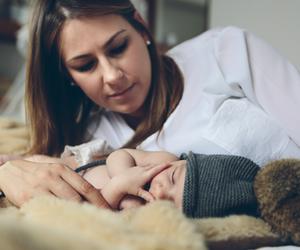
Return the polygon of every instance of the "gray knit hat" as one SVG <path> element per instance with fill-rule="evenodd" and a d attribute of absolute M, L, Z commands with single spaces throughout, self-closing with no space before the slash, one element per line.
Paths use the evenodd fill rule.
<path fill-rule="evenodd" d="M 183 212 L 189 217 L 195 218 L 206 217 L 216 217 L 225 216 L 231 214 L 240 214 L 257 215 L 257 203 L 253 188 L 253 184 L 255 176 L 259 168 L 257 164 L 246 158 L 238 156 L 226 155 L 206 155 L 189 153 L 189 155 L 183 154 L 180 159 L 187 159 L 187 167 L 184 186 L 183 199 Z"/>

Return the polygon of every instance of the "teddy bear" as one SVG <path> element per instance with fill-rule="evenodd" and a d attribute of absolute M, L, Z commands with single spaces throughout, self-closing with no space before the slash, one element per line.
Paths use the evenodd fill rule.
<path fill-rule="evenodd" d="M 254 183 L 254 191 L 258 202 L 261 218 L 270 225 L 273 231 L 281 236 L 282 240 L 293 244 L 300 245 L 300 159 L 283 159 L 281 160 L 277 160 L 268 164 L 258 171 Z"/>

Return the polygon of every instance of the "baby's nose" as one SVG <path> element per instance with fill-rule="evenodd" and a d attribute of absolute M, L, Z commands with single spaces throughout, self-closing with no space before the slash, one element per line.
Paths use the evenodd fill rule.
<path fill-rule="evenodd" d="M 150 192 L 154 197 L 157 200 L 164 200 L 168 199 L 164 186 L 160 183 L 156 182 L 155 183 L 151 183 Z"/>

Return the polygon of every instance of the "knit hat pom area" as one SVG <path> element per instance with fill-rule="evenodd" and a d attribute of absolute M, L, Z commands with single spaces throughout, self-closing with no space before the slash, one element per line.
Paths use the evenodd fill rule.
<path fill-rule="evenodd" d="M 191 152 L 188 155 L 184 154 L 180 157 L 187 160 L 187 167 L 184 186 L 183 199 L 183 211 L 187 216 L 192 218 L 213 217 L 220 217 L 232 214 L 240 214 L 257 215 L 257 201 L 254 193 L 253 184 L 256 174 L 260 168 L 252 161 L 244 157 L 228 155 L 211 155 L 195 154 Z"/>

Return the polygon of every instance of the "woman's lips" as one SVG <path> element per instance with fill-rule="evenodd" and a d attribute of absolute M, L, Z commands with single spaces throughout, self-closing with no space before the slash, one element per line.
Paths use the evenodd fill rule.
<path fill-rule="evenodd" d="M 134 84 L 131 85 L 131 86 L 124 90 L 107 96 L 110 98 L 121 98 L 125 96 L 134 86 Z"/>

